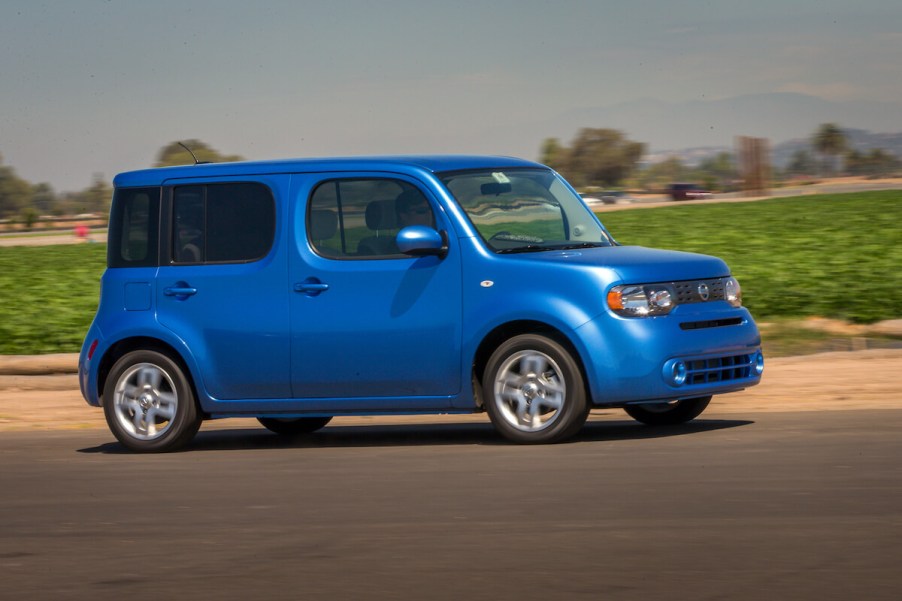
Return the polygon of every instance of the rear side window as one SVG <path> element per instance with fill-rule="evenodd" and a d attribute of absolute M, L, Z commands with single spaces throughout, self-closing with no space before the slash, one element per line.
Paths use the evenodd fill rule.
<path fill-rule="evenodd" d="M 307 224 L 307 236 L 313 249 L 324 257 L 340 259 L 397 258 L 407 257 L 397 247 L 395 238 L 401 228 L 412 225 L 435 226 L 434 213 L 425 196 L 415 186 L 399 180 L 378 178 L 371 179 L 357 178 L 322 182 L 313 192 L 308 205 Z"/>
<path fill-rule="evenodd" d="M 150 188 L 118 189 L 114 192 L 109 228 L 108 267 L 142 267 L 158 265 L 158 240 L 160 213 L 160 187 Z"/>
<path fill-rule="evenodd" d="M 173 188 L 171 251 L 172 263 L 180 264 L 249 262 L 261 259 L 266 256 L 273 244 L 275 232 L 275 203 L 269 188 L 260 183 L 229 183 L 185 186 Z"/>

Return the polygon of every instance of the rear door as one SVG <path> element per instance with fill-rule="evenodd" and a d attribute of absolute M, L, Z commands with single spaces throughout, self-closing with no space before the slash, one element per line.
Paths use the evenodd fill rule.
<path fill-rule="evenodd" d="M 186 343 L 200 367 L 203 387 L 212 398 L 219 400 L 281 398 L 290 397 L 289 365 L 287 261 L 284 240 L 283 200 L 287 191 L 288 175 L 249 178 L 168 181 L 163 200 L 164 246 L 156 291 L 159 322 L 173 331 Z"/>

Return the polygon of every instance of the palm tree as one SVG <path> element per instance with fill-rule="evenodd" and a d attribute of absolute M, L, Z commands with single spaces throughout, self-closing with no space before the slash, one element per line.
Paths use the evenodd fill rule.
<path fill-rule="evenodd" d="M 845 149 L 847 145 L 846 136 L 836 123 L 825 123 L 820 126 L 812 136 L 812 145 L 824 158 L 823 165 L 824 171 L 828 173 L 836 171 L 836 157 L 840 155 Z"/>

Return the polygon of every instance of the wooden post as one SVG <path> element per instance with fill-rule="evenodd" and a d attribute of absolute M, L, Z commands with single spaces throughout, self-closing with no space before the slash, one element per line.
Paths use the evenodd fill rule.
<path fill-rule="evenodd" d="M 737 136 L 736 141 L 739 164 L 739 172 L 742 179 L 743 196 L 763 196 L 769 194 L 770 170 L 769 143 L 767 139 L 744 136 Z"/>

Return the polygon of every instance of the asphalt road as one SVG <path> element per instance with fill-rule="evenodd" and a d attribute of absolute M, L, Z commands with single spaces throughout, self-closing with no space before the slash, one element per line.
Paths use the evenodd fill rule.
<path fill-rule="evenodd" d="M 595 418 L 573 443 L 529 448 L 503 443 L 487 424 L 455 423 L 428 425 L 330 427 L 307 439 L 287 443 L 261 429 L 204 429 L 183 453 L 144 456 L 124 453 L 107 431 L 7 432 L 0 441 L 0 599 L 369 599 L 690 599 L 897 600 L 902 598 L 902 410 L 709 415 L 680 428 L 652 429 L 624 420 L 620 411 Z"/>

